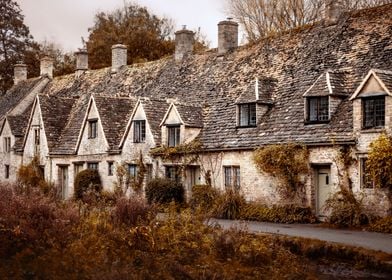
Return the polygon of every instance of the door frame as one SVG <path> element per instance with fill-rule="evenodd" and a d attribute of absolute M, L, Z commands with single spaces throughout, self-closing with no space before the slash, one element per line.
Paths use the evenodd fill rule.
<path fill-rule="evenodd" d="M 321 163 L 319 164 L 311 164 L 313 171 L 314 176 L 313 177 L 312 187 L 314 191 L 314 204 L 315 214 L 320 217 L 324 217 L 325 216 L 320 214 L 319 199 L 320 192 L 319 189 L 319 174 L 321 170 L 329 170 L 328 174 L 329 176 L 329 184 L 331 187 L 331 169 L 332 163 Z"/>

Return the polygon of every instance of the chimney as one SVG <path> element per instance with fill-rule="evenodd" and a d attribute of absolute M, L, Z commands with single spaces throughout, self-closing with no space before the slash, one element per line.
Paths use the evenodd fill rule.
<path fill-rule="evenodd" d="M 14 83 L 15 85 L 22 81 L 26 80 L 27 78 L 27 65 L 22 63 L 19 63 L 14 65 Z"/>
<path fill-rule="evenodd" d="M 53 78 L 53 59 L 47 55 L 40 60 L 40 75 L 42 76 L 46 75 L 50 77 L 48 78 Z"/>
<path fill-rule="evenodd" d="M 120 68 L 121 67 L 127 65 L 127 48 L 125 45 L 119 44 L 117 44 L 112 46 L 112 71 L 113 73 L 117 72 Z"/>
<path fill-rule="evenodd" d="M 184 25 L 182 30 L 175 32 L 175 59 L 176 61 L 180 61 L 189 54 L 192 54 L 193 50 L 194 39 L 194 35 L 195 33 L 189 30 L 187 30 L 185 25 Z"/>
<path fill-rule="evenodd" d="M 231 50 L 235 49 L 238 45 L 238 23 L 232 21 L 232 18 L 227 18 L 227 20 L 219 22 L 218 25 L 218 54 L 222 55 L 226 53 Z"/>
<path fill-rule="evenodd" d="M 325 0 L 324 16 L 324 20 L 328 23 L 332 24 L 336 23 L 343 12 L 344 12 L 344 8 L 341 0 Z"/>
<path fill-rule="evenodd" d="M 76 76 L 78 77 L 88 70 L 88 53 L 86 49 L 79 49 L 79 51 L 75 52 L 76 62 Z"/>

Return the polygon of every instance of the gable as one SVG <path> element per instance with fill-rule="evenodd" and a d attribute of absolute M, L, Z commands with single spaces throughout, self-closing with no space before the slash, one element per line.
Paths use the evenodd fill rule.
<path fill-rule="evenodd" d="M 2 123 L 0 132 L 0 136 L 7 136 L 7 137 L 12 135 L 11 127 L 10 126 L 7 118 L 5 119 L 4 119 Z"/>
<path fill-rule="evenodd" d="M 98 110 L 93 97 L 90 100 L 89 105 L 84 122 L 78 147 L 77 152 L 78 155 L 89 155 L 94 154 L 105 153 L 109 148 L 109 146 L 105 136 Z M 91 121 L 97 121 L 97 134 L 95 138 L 89 138 L 89 126 Z"/>
<path fill-rule="evenodd" d="M 350 100 L 357 98 L 373 96 L 382 95 L 388 95 L 392 96 L 391 90 L 392 86 L 392 72 L 374 69 L 369 71 L 369 72 L 362 82 L 356 90 Z"/>
<path fill-rule="evenodd" d="M 165 117 L 165 118 L 162 123 L 164 125 L 174 125 L 183 124 L 183 122 L 175 107 L 175 105 L 171 105 L 169 109 Z"/>
<path fill-rule="evenodd" d="M 374 76 L 373 74 L 367 81 L 359 93 L 357 97 L 363 97 L 370 96 L 382 93 L 385 93 L 385 90 L 380 84 Z"/>

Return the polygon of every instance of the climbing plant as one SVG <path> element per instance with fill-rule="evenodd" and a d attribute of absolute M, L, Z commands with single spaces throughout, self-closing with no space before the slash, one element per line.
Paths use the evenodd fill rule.
<path fill-rule="evenodd" d="M 281 183 L 279 187 L 280 193 L 287 198 L 292 197 L 303 190 L 304 185 L 301 179 L 301 174 L 305 174 L 309 172 L 308 158 L 309 154 L 307 149 L 305 146 L 297 144 L 290 143 L 286 144 L 273 145 L 262 147 L 256 150 L 253 155 L 253 160 L 258 170 L 269 174 L 279 179 Z"/>
<path fill-rule="evenodd" d="M 392 137 L 385 134 L 383 134 L 379 137 L 370 144 L 370 150 L 366 161 L 366 165 L 374 182 L 374 185 L 379 188 L 386 188 L 392 191 Z"/>

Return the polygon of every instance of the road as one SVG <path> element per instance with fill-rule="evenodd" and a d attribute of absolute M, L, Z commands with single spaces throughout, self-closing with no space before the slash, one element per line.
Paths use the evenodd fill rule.
<path fill-rule="evenodd" d="M 245 226 L 249 232 L 256 233 L 267 233 L 276 234 L 299 237 L 322 240 L 328 242 L 332 242 L 361 247 L 378 251 L 382 251 L 387 253 L 392 254 L 392 234 L 387 234 L 371 232 L 337 229 L 324 228 L 311 224 L 281 224 L 258 222 L 211 219 L 209 223 L 216 223 L 226 229 L 237 226 L 241 227 Z"/>

